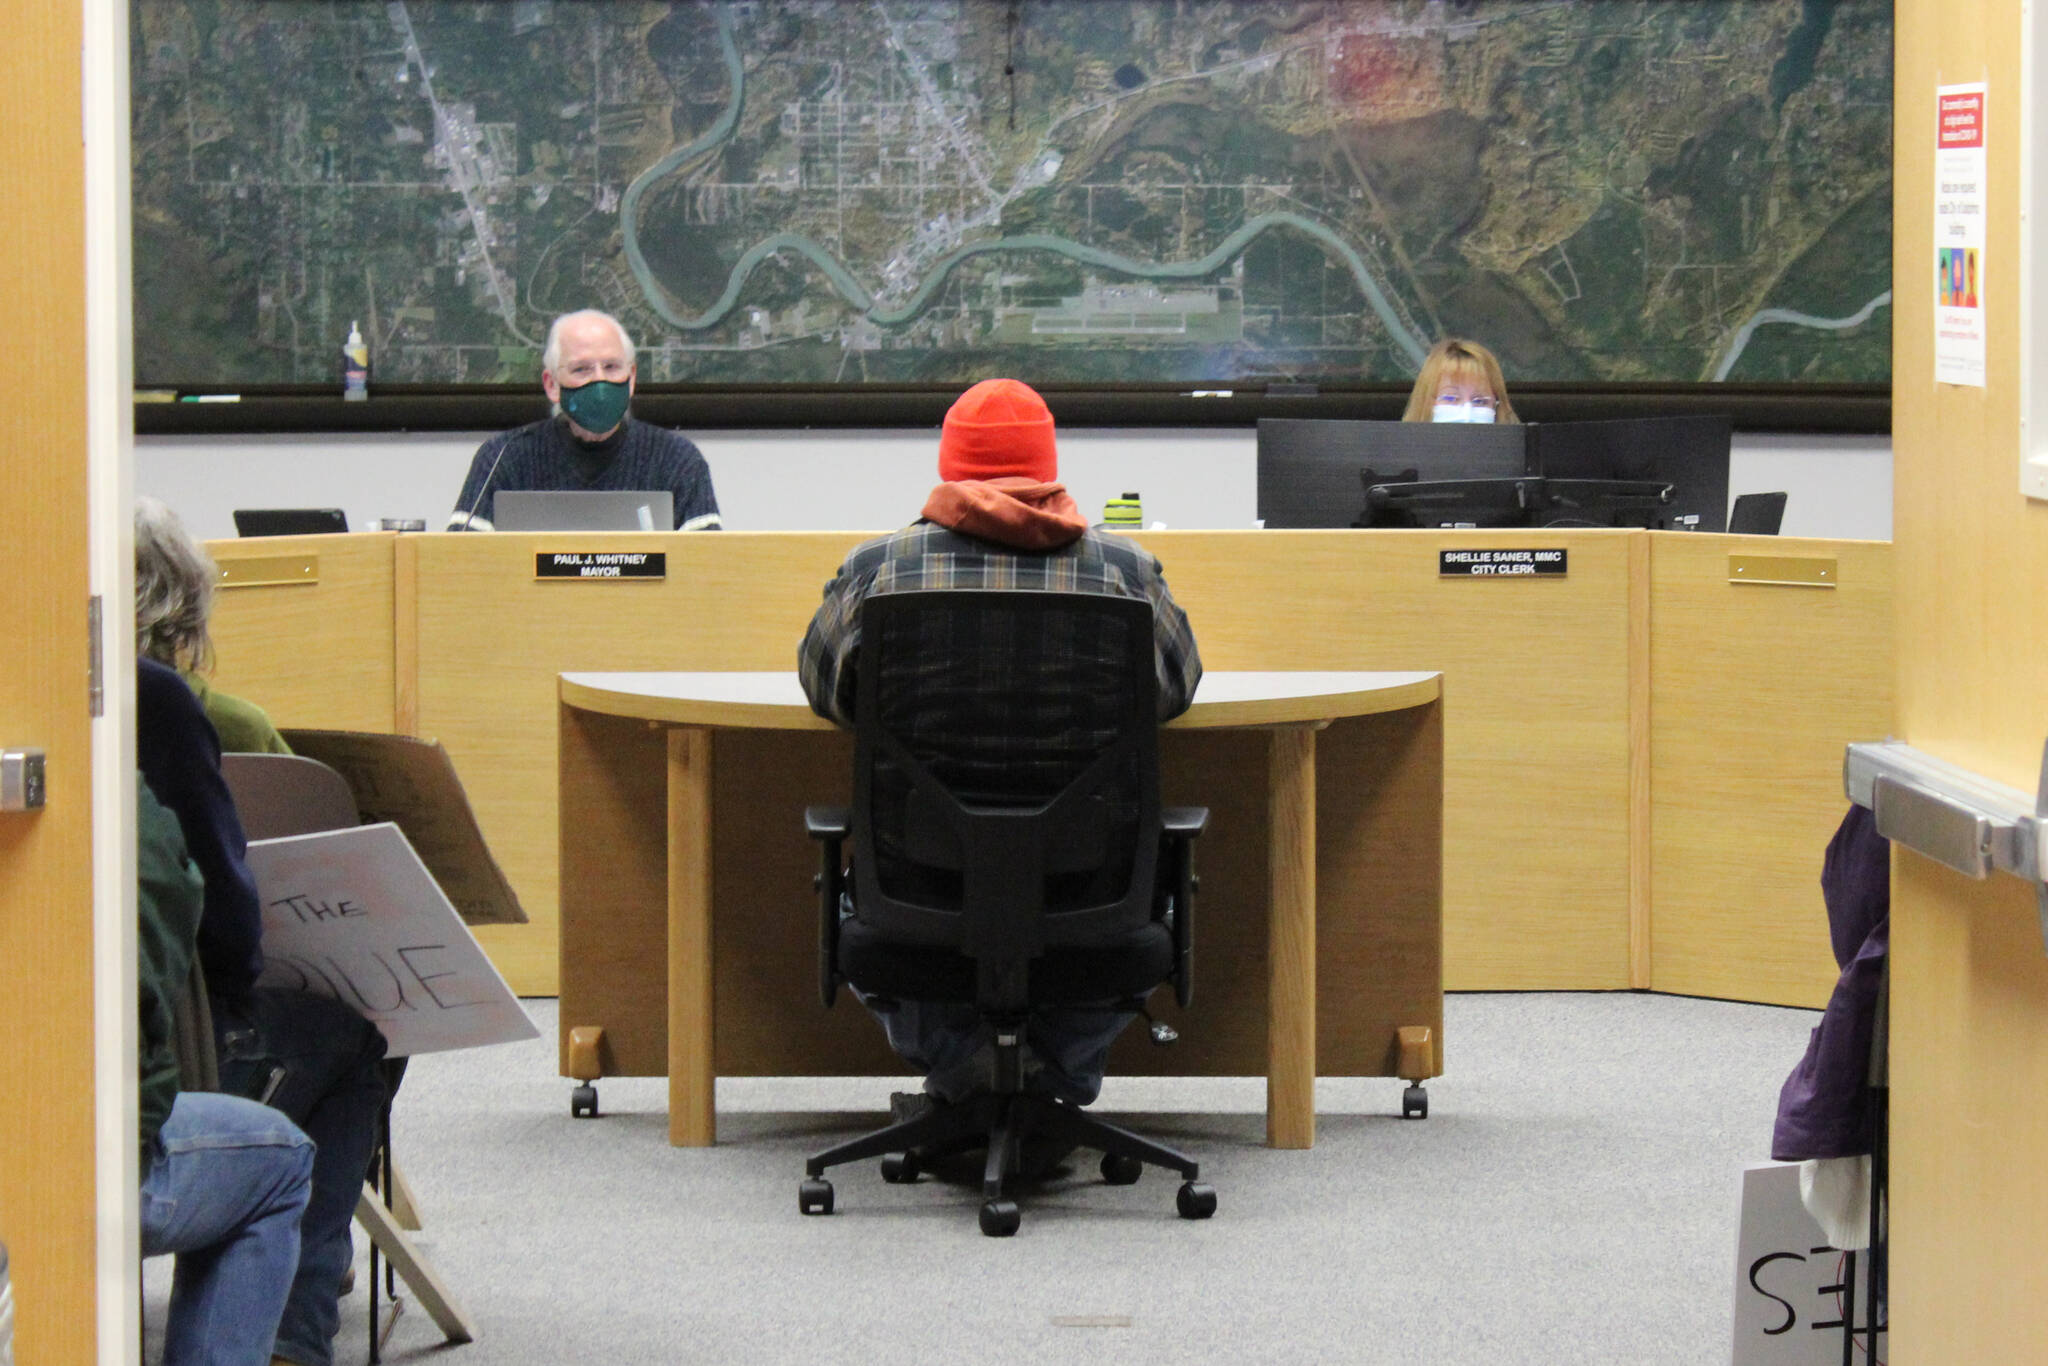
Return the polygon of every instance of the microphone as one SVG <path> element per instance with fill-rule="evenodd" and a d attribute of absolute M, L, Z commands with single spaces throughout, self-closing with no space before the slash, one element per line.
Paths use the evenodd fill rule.
<path fill-rule="evenodd" d="M 491 482 L 510 441 L 502 438 L 495 456 L 467 511 L 458 511 L 450 517 L 447 530 L 475 530 L 476 512 L 484 496 L 491 489 Z"/>

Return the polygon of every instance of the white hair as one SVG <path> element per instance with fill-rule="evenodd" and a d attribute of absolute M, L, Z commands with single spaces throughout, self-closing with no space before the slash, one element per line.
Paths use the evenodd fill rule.
<path fill-rule="evenodd" d="M 211 664 L 211 643 L 207 629 L 218 571 L 204 549 L 190 537 L 176 513 L 154 497 L 138 496 L 135 501 L 135 593 L 137 650 L 140 654 L 181 670 L 204 669 Z"/>
<path fill-rule="evenodd" d="M 585 309 L 560 315 L 553 320 L 546 339 L 542 357 L 543 370 L 554 373 L 560 361 L 560 335 L 565 325 L 587 319 L 601 319 L 615 330 L 626 352 L 629 365 L 636 363 L 637 350 L 633 339 L 617 318 L 601 310 Z"/>

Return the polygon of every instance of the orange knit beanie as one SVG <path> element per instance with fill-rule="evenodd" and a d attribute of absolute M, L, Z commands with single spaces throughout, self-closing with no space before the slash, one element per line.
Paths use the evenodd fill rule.
<path fill-rule="evenodd" d="M 1000 378 L 981 381 L 968 389 L 949 409 L 943 424 L 938 463 L 940 478 L 949 482 L 1019 476 L 1050 484 L 1058 479 L 1053 417 L 1039 394 L 1023 382 Z"/>

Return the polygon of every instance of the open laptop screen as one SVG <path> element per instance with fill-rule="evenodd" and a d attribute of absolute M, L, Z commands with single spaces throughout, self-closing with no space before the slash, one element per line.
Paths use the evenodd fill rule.
<path fill-rule="evenodd" d="M 493 525 L 500 531 L 666 531 L 674 529 L 673 494 L 667 491 L 505 491 L 498 491 L 493 498 Z"/>
<path fill-rule="evenodd" d="M 293 508 L 289 509 L 235 509 L 232 514 L 238 536 L 251 537 L 311 534 L 343 533 L 348 530 L 345 513 L 339 508 Z"/>

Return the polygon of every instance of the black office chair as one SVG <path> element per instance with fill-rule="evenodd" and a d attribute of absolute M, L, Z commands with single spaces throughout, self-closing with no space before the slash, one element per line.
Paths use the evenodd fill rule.
<path fill-rule="evenodd" d="M 926 1159 L 986 1144 L 980 1229 L 993 1237 L 1015 1233 L 1021 1214 L 1006 1190 L 1025 1138 L 1102 1150 L 1101 1173 L 1109 1184 L 1135 1183 L 1147 1162 L 1179 1171 L 1178 1213 L 1192 1219 L 1211 1216 L 1217 1200 L 1191 1158 L 1024 1087 L 1023 1035 L 1034 1007 L 1112 1003 L 1135 1012 L 1154 988 L 1170 980 L 1183 1006 L 1191 998 L 1192 841 L 1206 825 L 1207 809 L 1160 810 L 1152 607 L 1142 600 L 1069 593 L 957 590 L 876 595 L 861 606 L 853 809 L 808 809 L 808 832 L 820 841 L 821 995 L 829 1008 L 843 980 L 872 998 L 971 1003 L 991 1029 L 995 1046 L 993 1087 L 809 1157 L 798 1205 L 806 1215 L 832 1212 L 828 1166 L 886 1153 L 881 1175 L 892 1183 L 915 1181 Z M 841 853 L 851 836 L 851 871 Z"/>

